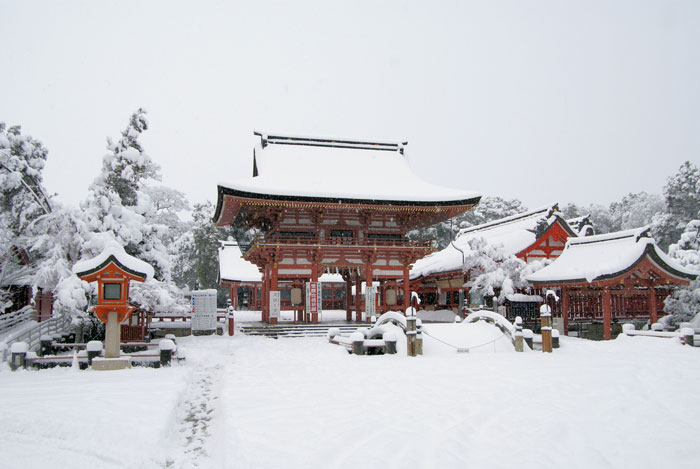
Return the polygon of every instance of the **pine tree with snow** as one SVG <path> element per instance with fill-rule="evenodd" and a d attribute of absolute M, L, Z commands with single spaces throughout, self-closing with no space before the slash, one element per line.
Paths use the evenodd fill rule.
<path fill-rule="evenodd" d="M 668 178 L 667 183 L 664 187 L 664 197 L 666 205 L 665 212 L 656 216 L 652 224 L 652 233 L 656 241 L 663 249 L 667 249 L 671 243 L 679 239 L 690 220 L 700 219 L 700 168 L 687 161 L 679 168 L 676 174 Z"/>
<path fill-rule="evenodd" d="M 683 322 L 690 322 L 700 311 L 700 278 L 690 282 L 689 286 L 677 288 L 665 301 L 665 312 L 671 314 L 670 322 L 674 325 L 678 325 Z M 700 218 L 688 223 L 678 242 L 670 246 L 669 255 L 683 266 L 700 272 Z"/>

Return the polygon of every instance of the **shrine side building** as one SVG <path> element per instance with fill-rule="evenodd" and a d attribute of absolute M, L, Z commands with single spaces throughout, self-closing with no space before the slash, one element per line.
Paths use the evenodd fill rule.
<path fill-rule="evenodd" d="M 405 155 L 406 142 L 400 143 L 275 135 L 256 132 L 261 142 L 253 151 L 252 176 L 218 186 L 218 197 L 214 220 L 217 226 L 238 225 L 259 231 L 243 258 L 257 266 L 261 276 L 262 320 L 273 323 L 278 319 L 270 314 L 270 292 L 279 291 L 282 284 L 290 288 L 292 305 L 298 313 L 296 320 L 313 322 L 319 321 L 300 293 L 307 282 L 316 282 L 323 273 L 339 274 L 345 282 L 347 319 L 351 320 L 354 306 L 355 320 L 361 320 L 361 283 L 374 288 L 378 291 L 376 306 L 367 308 L 379 312 L 408 307 L 410 296 L 409 272 L 413 263 L 432 252 L 432 240 L 408 240 L 407 232 L 454 217 L 474 207 L 480 201 L 480 195 L 470 191 L 446 188 L 423 181 L 411 170 Z M 353 286 L 357 297 L 351 302 Z"/>

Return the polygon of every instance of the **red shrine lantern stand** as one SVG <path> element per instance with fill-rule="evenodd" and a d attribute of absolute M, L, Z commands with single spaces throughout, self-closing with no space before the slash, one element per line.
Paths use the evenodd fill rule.
<path fill-rule="evenodd" d="M 153 268 L 148 264 L 127 254 L 120 246 L 113 246 L 95 258 L 77 263 L 73 270 L 78 277 L 87 282 L 98 282 L 98 296 L 97 305 L 91 309 L 99 319 L 106 324 L 105 341 L 105 357 L 101 360 L 93 360 L 93 369 L 102 370 L 110 370 L 121 369 L 130 367 L 130 357 L 120 355 L 120 348 L 121 324 L 127 322 L 132 312 L 137 309 L 128 304 L 130 280 L 142 282 L 153 275 Z"/>

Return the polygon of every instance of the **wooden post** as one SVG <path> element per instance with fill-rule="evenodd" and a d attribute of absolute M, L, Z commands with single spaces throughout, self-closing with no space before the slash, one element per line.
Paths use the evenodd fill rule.
<path fill-rule="evenodd" d="M 417 348 L 416 344 L 417 336 L 416 324 L 417 320 L 416 313 L 417 315 L 417 300 L 414 300 L 411 307 L 407 308 L 406 313 L 406 326 L 407 348 L 407 355 L 413 357 L 417 356 Z"/>
<path fill-rule="evenodd" d="M 542 351 L 546 353 L 552 353 L 552 326 L 551 307 L 545 303 L 540 308 L 541 327 L 542 345 Z"/>
<path fill-rule="evenodd" d="M 611 296 L 610 292 L 609 287 L 605 287 L 603 293 L 603 336 L 605 340 L 611 340 Z"/>
<path fill-rule="evenodd" d="M 658 316 L 656 298 L 655 290 L 652 284 L 649 287 L 649 294 L 648 298 L 649 304 L 650 319 L 650 323 L 653 324 L 658 321 Z"/>
<path fill-rule="evenodd" d="M 568 313 L 569 307 L 569 303 L 568 292 L 565 287 L 561 287 L 561 305 L 563 325 L 564 331 L 564 335 L 568 335 L 569 321 Z"/>

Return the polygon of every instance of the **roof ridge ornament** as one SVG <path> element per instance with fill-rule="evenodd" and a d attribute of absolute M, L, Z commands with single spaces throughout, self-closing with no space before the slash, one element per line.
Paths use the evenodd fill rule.
<path fill-rule="evenodd" d="M 360 149 L 383 151 L 397 151 L 404 156 L 404 149 L 408 142 L 387 142 L 368 140 L 360 140 L 341 138 L 313 137 L 309 136 L 297 136 L 277 134 L 270 134 L 254 131 L 254 135 L 261 137 L 261 145 L 263 149 L 270 145 L 275 144 L 286 145 L 325 147 L 337 148 Z"/>

